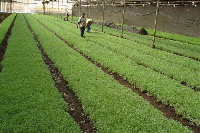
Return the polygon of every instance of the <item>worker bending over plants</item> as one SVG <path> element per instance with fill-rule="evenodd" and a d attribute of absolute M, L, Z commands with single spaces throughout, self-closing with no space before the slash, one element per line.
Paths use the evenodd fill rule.
<path fill-rule="evenodd" d="M 90 29 L 92 29 L 90 27 L 93 21 L 91 20 L 93 19 L 87 19 L 86 24 L 87 28 L 87 32 L 90 33 Z"/>

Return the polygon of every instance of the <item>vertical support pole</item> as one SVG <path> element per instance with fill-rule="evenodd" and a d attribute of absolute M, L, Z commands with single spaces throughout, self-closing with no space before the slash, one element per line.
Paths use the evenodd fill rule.
<path fill-rule="evenodd" d="M 6 12 L 8 13 L 9 8 L 8 10 L 9 7 L 8 4 L 8 0 L 6 3 Z"/>
<path fill-rule="evenodd" d="M 79 2 L 79 16 L 81 16 L 81 0 Z"/>
<path fill-rule="evenodd" d="M 18 8 L 17 6 L 18 9 L 19 14 L 20 12 L 20 0 L 19 0 L 18 4 Z"/>
<path fill-rule="evenodd" d="M 153 48 L 155 48 L 155 43 L 154 45 L 155 41 L 156 30 L 157 24 L 157 20 L 159 7 L 159 0 L 157 0 L 157 4 L 156 15 L 155 22 L 154 29 L 153 42 L 151 46 Z"/>
<path fill-rule="evenodd" d="M 28 0 L 27 1 L 27 14 L 28 12 Z"/>
<path fill-rule="evenodd" d="M 1 10 L 1 0 L 0 1 L 0 16 L 2 11 Z"/>
<path fill-rule="evenodd" d="M 72 22 L 74 17 L 73 12 L 74 4 L 72 4 Z"/>
<path fill-rule="evenodd" d="M 42 5 L 43 3 L 43 15 L 45 15 L 45 11 L 46 9 L 45 4 L 45 0 L 43 0 Z"/>
<path fill-rule="evenodd" d="M 62 0 L 62 4 L 61 11 L 61 20 L 63 17 L 62 15 L 63 11 L 63 0 Z"/>
<path fill-rule="evenodd" d="M 52 6 L 51 15 L 53 15 L 53 6 L 54 2 L 53 4 L 54 0 L 52 0 Z"/>
<path fill-rule="evenodd" d="M 12 0 L 10 2 L 10 13 L 12 13 Z"/>
<path fill-rule="evenodd" d="M 63 11 L 62 13 L 63 10 L 61 6 L 61 18 L 62 20 L 62 15 Z"/>
<path fill-rule="evenodd" d="M 59 15 L 59 0 L 58 0 L 58 4 L 57 13 L 57 19 Z"/>
<path fill-rule="evenodd" d="M 47 2 L 48 14 L 50 17 L 50 12 L 49 1 Z"/>
<path fill-rule="evenodd" d="M 89 0 L 89 16 L 87 17 L 91 18 L 91 0 Z"/>
<path fill-rule="evenodd" d="M 102 31 L 103 33 L 104 20 L 104 16 L 105 4 L 105 0 L 104 1 L 103 5 L 102 18 Z"/>
<path fill-rule="evenodd" d="M 36 12 L 36 0 L 35 2 L 35 14 Z"/>
<path fill-rule="evenodd" d="M 5 0 L 4 1 L 4 12 L 6 12 L 5 1 Z"/>
<path fill-rule="evenodd" d="M 124 20 L 125 8 L 125 0 L 123 0 L 123 9 L 122 16 L 122 20 L 121 33 L 120 37 L 123 38 L 123 30 Z"/>
<path fill-rule="evenodd" d="M 69 5 L 68 0 L 66 2 L 66 6 L 64 19 L 66 20 L 68 9 Z"/>
<path fill-rule="evenodd" d="M 51 9 L 51 5 L 50 0 L 48 4 L 49 4 L 49 17 L 50 15 Z"/>

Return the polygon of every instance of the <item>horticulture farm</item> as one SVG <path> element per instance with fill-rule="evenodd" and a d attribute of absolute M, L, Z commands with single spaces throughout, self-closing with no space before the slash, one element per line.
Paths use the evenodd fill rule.
<path fill-rule="evenodd" d="M 192 37 L 159 31 L 157 35 L 155 48 L 151 48 L 153 32 L 153 30 L 148 30 L 149 35 L 142 35 L 124 30 L 123 38 L 120 37 L 121 31 L 113 28 L 105 27 L 102 33 L 102 25 L 94 24 L 91 25 L 91 33 L 85 32 L 84 36 L 80 38 L 80 30 L 77 26 L 78 17 L 69 18 L 68 22 L 54 16 L 35 14 L 13 13 L 1 22 L 0 33 L 0 119 L 0 133 L 22 132 L 26 133 L 45 132 L 82 133 L 80 132 L 97 133 L 95 132 L 104 133 L 157 133 L 187 133 L 191 132 L 200 133 L 200 39 Z"/>

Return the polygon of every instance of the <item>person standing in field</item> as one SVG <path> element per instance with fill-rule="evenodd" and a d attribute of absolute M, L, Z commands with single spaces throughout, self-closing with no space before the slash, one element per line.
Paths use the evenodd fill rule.
<path fill-rule="evenodd" d="M 64 21 L 68 21 L 69 19 L 68 20 L 69 16 L 69 12 L 67 12 L 65 17 L 64 20 Z"/>
<path fill-rule="evenodd" d="M 79 16 L 78 25 L 80 27 L 81 37 L 83 37 L 86 25 L 85 13 L 84 12 L 80 18 Z"/>
<path fill-rule="evenodd" d="M 66 17 L 67 18 L 66 21 L 68 21 L 69 16 L 69 12 L 67 12 Z"/>

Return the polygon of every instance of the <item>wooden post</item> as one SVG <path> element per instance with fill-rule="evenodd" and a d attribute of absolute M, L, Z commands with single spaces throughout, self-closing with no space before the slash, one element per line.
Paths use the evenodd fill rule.
<path fill-rule="evenodd" d="M 0 16 L 2 11 L 1 10 L 1 0 L 0 1 Z"/>
<path fill-rule="evenodd" d="M 48 10 L 48 14 L 50 17 L 50 11 L 49 2 L 47 4 Z"/>
<path fill-rule="evenodd" d="M 7 0 L 6 5 L 6 12 L 9 13 L 9 2 Z"/>
<path fill-rule="evenodd" d="M 61 18 L 62 20 L 62 16 L 63 10 L 61 6 L 61 8 Z"/>
<path fill-rule="evenodd" d="M 124 20 L 125 8 L 125 0 L 123 0 L 123 9 L 122 16 L 122 20 L 121 33 L 120 37 L 123 38 L 123 30 Z"/>
<path fill-rule="evenodd" d="M 10 13 L 12 13 L 12 0 L 11 0 L 10 5 Z"/>
<path fill-rule="evenodd" d="M 2 11 L 1 10 L 1 0 L 0 1 L 0 16 Z"/>
<path fill-rule="evenodd" d="M 156 15 L 155 22 L 154 29 L 153 42 L 151 46 L 153 48 L 155 48 L 155 43 L 154 45 L 155 41 L 156 29 L 157 23 L 157 19 L 159 7 L 159 0 L 157 0 L 157 4 Z"/>
<path fill-rule="evenodd" d="M 58 4 L 57 13 L 57 19 L 59 15 L 59 0 L 58 0 Z"/>
<path fill-rule="evenodd" d="M 28 12 L 28 0 L 27 1 L 27 14 Z"/>
<path fill-rule="evenodd" d="M 79 16 L 81 16 L 81 0 L 79 2 Z"/>
<path fill-rule="evenodd" d="M 5 1 L 5 0 L 4 1 L 4 12 L 6 12 Z"/>
<path fill-rule="evenodd" d="M 103 33 L 104 20 L 104 16 L 105 4 L 105 0 L 104 1 L 103 5 L 102 18 L 102 31 Z"/>
<path fill-rule="evenodd" d="M 35 14 L 36 12 L 36 1 L 35 3 Z"/>
<path fill-rule="evenodd" d="M 73 20 L 73 9 L 74 5 L 72 3 L 72 22 Z"/>
<path fill-rule="evenodd" d="M 89 16 L 87 17 L 91 18 L 91 0 L 89 0 Z"/>
<path fill-rule="evenodd" d="M 43 0 L 42 5 L 43 3 L 43 15 L 45 15 L 45 11 L 46 9 L 45 4 L 45 0 Z"/>
<path fill-rule="evenodd" d="M 61 19 L 63 19 L 62 12 L 63 14 L 63 0 L 62 0 L 62 4 L 61 11 Z"/>

